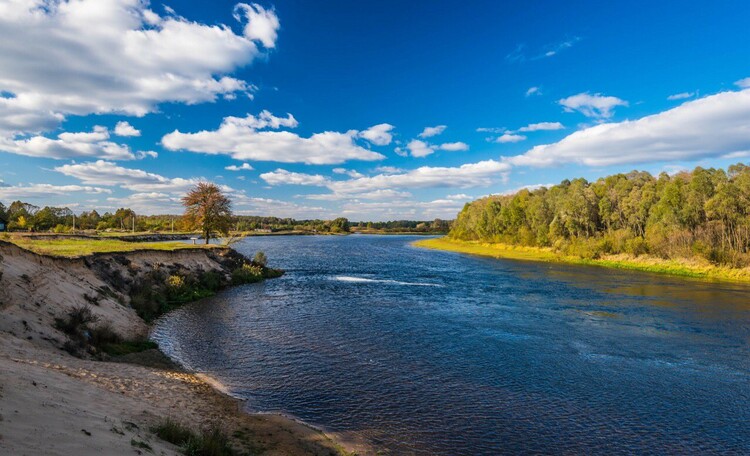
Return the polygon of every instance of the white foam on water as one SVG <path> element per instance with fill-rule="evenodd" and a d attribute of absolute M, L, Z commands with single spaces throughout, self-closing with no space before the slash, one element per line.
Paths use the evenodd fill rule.
<path fill-rule="evenodd" d="M 442 287 L 442 285 L 438 284 L 418 282 L 407 282 L 399 281 L 388 279 L 373 279 L 361 277 L 345 276 L 336 276 L 331 279 L 342 282 L 357 283 L 380 283 L 396 285 L 411 286 L 421 286 Z"/>

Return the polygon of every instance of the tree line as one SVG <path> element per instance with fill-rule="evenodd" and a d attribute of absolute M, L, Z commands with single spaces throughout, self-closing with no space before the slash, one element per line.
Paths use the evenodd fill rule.
<path fill-rule="evenodd" d="M 104 212 L 94 209 L 77 213 L 66 207 L 38 206 L 22 201 L 15 201 L 6 206 L 0 201 L 0 221 L 11 231 L 26 231 L 63 233 L 76 231 L 190 232 L 201 229 L 201 224 L 196 221 L 202 216 L 196 211 L 188 211 L 181 215 L 142 215 L 129 208 L 120 208 L 113 212 Z M 243 232 L 259 231 L 264 232 L 295 231 L 314 233 L 347 233 L 352 231 L 369 229 L 399 232 L 407 231 L 420 232 L 448 232 L 449 222 L 438 219 L 431 221 L 350 222 L 347 218 L 341 217 L 330 220 L 315 219 L 301 220 L 290 218 L 239 215 L 231 214 L 231 208 L 223 207 L 221 217 L 216 218 L 221 222 L 216 228 L 224 231 Z M 188 203 L 199 203 L 203 201 L 200 196 L 194 195 Z"/>
<path fill-rule="evenodd" d="M 552 247 L 559 252 L 589 258 L 596 258 L 604 254 L 650 254 L 664 258 L 681 258 L 702 257 L 714 263 L 738 267 L 750 266 L 750 166 L 736 163 L 726 170 L 700 167 L 673 175 L 663 173 L 656 177 L 649 173 L 636 171 L 608 176 L 593 182 L 584 179 L 564 180 L 561 184 L 532 191 L 526 190 L 507 196 L 490 196 L 467 204 L 459 214 L 451 229 L 449 236 L 456 239 L 507 243 L 527 246 Z"/>

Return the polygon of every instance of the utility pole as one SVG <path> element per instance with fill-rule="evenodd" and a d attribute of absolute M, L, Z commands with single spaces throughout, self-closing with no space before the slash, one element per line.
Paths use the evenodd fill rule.
<path fill-rule="evenodd" d="M 75 213 L 72 214 L 73 218 L 73 231 L 75 231 L 76 227 L 75 220 L 76 222 Z"/>
<path fill-rule="evenodd" d="M 133 214 L 132 221 L 132 232 L 135 233 L 135 214 Z"/>
<path fill-rule="evenodd" d="M 171 222 L 171 232 L 174 233 L 174 220 L 172 217 Z"/>

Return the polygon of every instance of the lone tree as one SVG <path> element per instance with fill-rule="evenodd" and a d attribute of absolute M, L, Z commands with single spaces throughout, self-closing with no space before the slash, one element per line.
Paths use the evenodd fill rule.
<path fill-rule="evenodd" d="M 214 233 L 228 234 L 231 224 L 231 201 L 221 190 L 216 184 L 205 182 L 199 182 L 182 200 L 185 210 L 185 216 L 194 226 L 199 225 L 207 245 Z"/>

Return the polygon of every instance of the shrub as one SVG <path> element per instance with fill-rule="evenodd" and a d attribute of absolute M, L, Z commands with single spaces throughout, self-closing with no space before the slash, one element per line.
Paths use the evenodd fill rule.
<path fill-rule="evenodd" d="M 255 255 L 252 261 L 253 261 L 254 264 L 264 267 L 267 265 L 267 258 L 264 252 L 260 251 L 255 254 Z"/>
<path fill-rule="evenodd" d="M 88 324 L 98 321 L 98 317 L 92 311 L 91 307 L 87 305 L 83 305 L 81 306 L 77 306 L 70 310 L 65 317 L 55 319 L 55 327 L 69 336 L 78 338 L 85 337 L 84 332 L 88 331 Z"/>
<path fill-rule="evenodd" d="M 214 292 L 219 290 L 222 286 L 223 280 L 221 274 L 215 271 L 209 271 L 202 274 L 199 279 L 200 286 L 207 290 L 213 291 Z"/>
<path fill-rule="evenodd" d="M 234 285 L 253 283 L 257 282 L 263 279 L 263 270 L 261 267 L 250 264 L 243 264 L 242 266 L 236 269 L 232 273 L 232 281 Z"/>
<path fill-rule="evenodd" d="M 192 430 L 184 426 L 169 418 L 168 418 L 150 430 L 161 439 L 178 446 L 181 446 L 195 436 Z"/>
<path fill-rule="evenodd" d="M 157 435 L 161 439 L 181 447 L 181 451 L 188 456 L 233 456 L 237 453 L 230 446 L 228 437 L 219 429 L 215 427 L 199 433 L 170 419 L 166 419 L 161 423 L 150 430 Z"/>
<path fill-rule="evenodd" d="M 91 337 L 89 339 L 90 344 L 96 347 L 106 347 L 107 345 L 120 343 L 122 342 L 122 338 L 112 327 L 110 323 L 106 322 L 88 330 Z"/>

